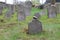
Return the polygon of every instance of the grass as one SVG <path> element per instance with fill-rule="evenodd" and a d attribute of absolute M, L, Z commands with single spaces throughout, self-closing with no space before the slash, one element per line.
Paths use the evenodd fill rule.
<path fill-rule="evenodd" d="M 0 20 L 3 19 L 4 21 L 5 22 L 0 22 L 0 40 L 60 40 L 60 14 L 58 14 L 56 18 L 47 18 L 47 15 L 41 16 L 41 18 L 39 19 L 42 23 L 43 28 L 43 32 L 33 35 L 29 35 L 24 32 L 24 28 L 27 28 L 28 27 L 28 23 L 32 20 L 33 15 L 38 12 L 40 12 L 40 10 L 36 8 L 32 8 L 31 15 L 25 18 L 27 19 L 18 23 L 20 24 L 18 25 L 17 17 L 17 13 L 15 13 L 11 19 L 5 19 L 4 17 L 6 9 L 3 11 L 3 16 L 0 16 Z"/>

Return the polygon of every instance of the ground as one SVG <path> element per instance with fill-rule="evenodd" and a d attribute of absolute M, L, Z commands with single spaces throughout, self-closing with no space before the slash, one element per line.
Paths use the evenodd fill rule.
<path fill-rule="evenodd" d="M 34 13 L 39 12 L 40 12 L 40 9 L 32 8 L 31 15 L 32 16 L 28 16 L 25 21 L 19 22 L 17 20 L 17 14 L 15 13 L 11 19 L 5 19 L 4 16 L 5 15 L 4 12 L 5 13 L 7 9 L 5 9 L 3 10 L 3 14 L 0 16 L 0 40 L 60 40 L 60 13 L 59 15 L 58 13 L 56 18 L 49 18 L 48 19 L 47 14 L 43 16 L 41 16 L 39 20 L 42 22 L 43 30 L 42 32 L 37 34 L 31 35 L 29 35 L 24 32 L 24 28 L 28 28 L 28 23 L 31 21 L 34 14 Z M 3 20 L 3 21 L 2 22 L 2 20 Z"/>

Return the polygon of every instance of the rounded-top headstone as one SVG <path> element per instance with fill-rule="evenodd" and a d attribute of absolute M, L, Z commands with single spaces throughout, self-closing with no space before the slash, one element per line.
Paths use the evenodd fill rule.
<path fill-rule="evenodd" d="M 42 31 L 42 23 L 35 17 L 33 17 L 33 19 L 28 25 L 28 33 L 31 34 L 35 34 L 43 32 Z"/>
<path fill-rule="evenodd" d="M 48 6 L 47 10 L 48 14 L 48 18 L 55 18 L 57 15 L 56 6 L 55 5 L 51 5 L 49 6 Z"/>
<path fill-rule="evenodd" d="M 30 16 L 31 11 L 32 7 L 32 2 L 30 1 L 26 1 L 24 7 L 25 14 L 26 16 Z"/>
<path fill-rule="evenodd" d="M 27 1 L 26 0 L 25 5 L 29 7 L 32 6 L 32 2 L 31 1 Z"/>
<path fill-rule="evenodd" d="M 17 5 L 17 9 L 18 15 L 18 20 L 21 21 L 25 20 L 25 16 L 26 18 L 24 8 L 24 2 L 22 5 L 22 1 L 21 3 Z"/>

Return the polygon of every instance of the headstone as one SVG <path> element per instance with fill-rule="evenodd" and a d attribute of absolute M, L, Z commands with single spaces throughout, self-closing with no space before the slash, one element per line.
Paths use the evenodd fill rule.
<path fill-rule="evenodd" d="M 47 10 L 45 7 L 44 9 L 43 9 L 39 12 L 41 16 L 48 14 L 47 13 L 46 9 Z"/>
<path fill-rule="evenodd" d="M 55 18 L 57 14 L 56 9 L 56 7 L 52 5 L 50 5 L 47 9 L 49 19 L 50 18 Z"/>
<path fill-rule="evenodd" d="M 2 13 L 3 7 L 0 5 L 0 16 Z"/>
<path fill-rule="evenodd" d="M 0 2 L 0 6 L 4 7 L 6 3 L 4 2 Z"/>
<path fill-rule="evenodd" d="M 3 2 L 0 2 L 0 15 L 1 15 L 3 10 L 4 4 Z"/>
<path fill-rule="evenodd" d="M 17 10 L 18 9 L 17 11 L 18 15 L 18 20 L 21 21 L 25 20 L 26 16 L 25 18 L 24 7 L 22 4 L 18 4 Z"/>
<path fill-rule="evenodd" d="M 32 23 L 31 21 L 28 25 L 28 33 L 30 34 L 34 34 L 42 32 L 42 23 L 36 18 L 38 17 L 33 17 Z"/>
<path fill-rule="evenodd" d="M 14 5 L 11 5 L 11 11 L 13 15 L 15 11 L 14 9 Z"/>
<path fill-rule="evenodd" d="M 60 3 L 56 3 L 57 14 L 58 13 L 60 13 Z"/>
<path fill-rule="evenodd" d="M 35 13 L 34 17 L 35 15 L 38 19 L 40 17 L 40 13 Z"/>
<path fill-rule="evenodd" d="M 55 5 L 56 5 L 56 9 L 57 13 L 60 13 L 60 3 L 58 2 L 56 2 Z M 44 8 L 48 8 L 46 7 L 51 5 L 50 4 L 50 3 L 44 5 L 47 6 Z"/>
<path fill-rule="evenodd" d="M 26 16 L 29 16 L 31 12 L 32 6 L 32 2 L 30 1 L 26 1 L 25 4 L 24 8 L 26 9 L 24 9 Z"/>
<path fill-rule="evenodd" d="M 7 18 L 11 18 L 11 17 L 14 12 L 13 7 L 13 5 L 7 4 L 8 10 L 5 16 Z"/>

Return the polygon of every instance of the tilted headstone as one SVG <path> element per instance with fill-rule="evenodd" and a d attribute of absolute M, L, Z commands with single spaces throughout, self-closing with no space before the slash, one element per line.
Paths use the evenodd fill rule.
<path fill-rule="evenodd" d="M 52 5 L 50 5 L 47 9 L 49 19 L 50 18 L 55 18 L 57 14 L 56 9 L 56 7 Z"/>
<path fill-rule="evenodd" d="M 25 18 L 24 7 L 22 4 L 18 4 L 17 9 L 18 20 L 21 21 L 25 20 L 26 16 Z"/>
<path fill-rule="evenodd" d="M 14 13 L 13 6 L 14 5 L 7 4 L 8 9 L 5 16 L 7 18 L 11 18 L 12 14 Z"/>
<path fill-rule="evenodd" d="M 30 1 L 26 1 L 25 4 L 24 8 L 26 9 L 24 9 L 26 16 L 29 16 L 31 12 L 32 6 L 32 2 Z"/>
<path fill-rule="evenodd" d="M 35 15 L 38 19 L 40 17 L 40 13 L 35 13 L 34 17 Z"/>
<path fill-rule="evenodd" d="M 34 34 L 42 32 L 42 24 L 35 16 L 32 21 L 32 23 L 31 21 L 28 25 L 28 33 L 30 34 Z"/>

